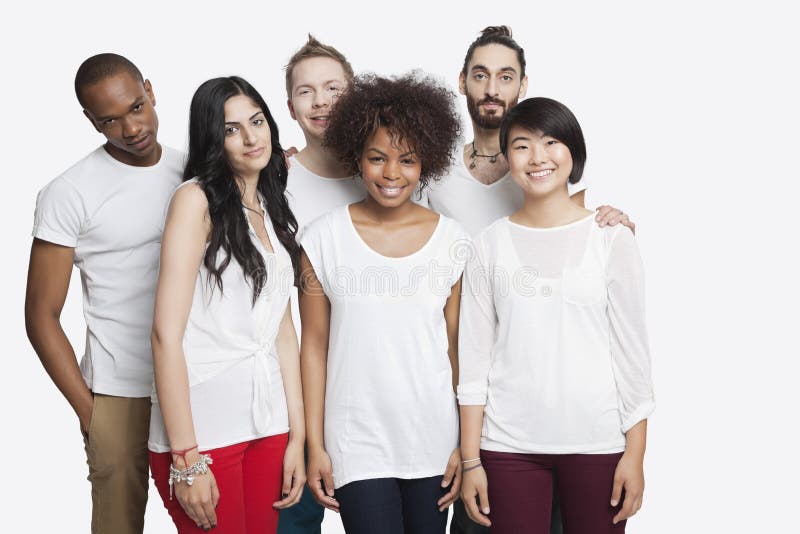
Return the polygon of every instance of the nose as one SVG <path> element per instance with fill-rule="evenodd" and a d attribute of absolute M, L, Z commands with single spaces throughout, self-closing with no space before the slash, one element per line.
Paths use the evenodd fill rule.
<path fill-rule="evenodd" d="M 142 125 L 138 122 L 128 117 L 121 118 L 122 124 L 122 133 L 125 138 L 130 139 L 135 139 L 140 133 L 142 129 Z"/>
<path fill-rule="evenodd" d="M 400 167 L 399 162 L 392 159 L 387 161 L 384 167 L 383 177 L 390 181 L 397 181 L 400 177 Z"/>
<path fill-rule="evenodd" d="M 537 143 L 533 143 L 531 148 L 529 160 L 529 164 L 536 166 L 544 164 L 547 160 L 547 151 L 541 144 Z"/>
<path fill-rule="evenodd" d="M 249 125 L 241 127 L 241 131 L 242 139 L 244 144 L 249 146 L 255 143 L 256 136 L 252 128 Z"/>
<path fill-rule="evenodd" d="M 493 77 L 489 75 L 485 90 L 487 95 L 494 97 L 498 95 L 498 88 L 499 86 L 497 80 Z"/>
<path fill-rule="evenodd" d="M 314 98 L 313 96 L 312 107 L 317 108 L 326 107 L 330 105 L 330 98 L 326 90 L 319 90 L 314 92 Z"/>

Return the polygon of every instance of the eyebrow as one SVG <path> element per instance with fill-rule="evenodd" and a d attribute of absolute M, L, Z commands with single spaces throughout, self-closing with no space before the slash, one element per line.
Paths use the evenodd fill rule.
<path fill-rule="evenodd" d="M 388 154 L 387 154 L 376 148 L 372 147 L 371 147 L 367 150 L 369 151 L 373 151 L 384 157 L 388 157 Z M 401 156 L 398 157 L 404 157 L 415 154 L 414 153 L 414 151 L 409 151 L 399 155 Z"/>
<path fill-rule="evenodd" d="M 344 83 L 346 83 L 341 80 L 337 79 L 332 79 L 324 81 L 320 84 L 324 86 L 333 83 L 338 83 L 336 84 Z M 297 85 L 294 90 L 296 91 L 297 90 L 303 88 L 313 88 L 313 84 L 311 83 L 303 83 Z"/>
<path fill-rule="evenodd" d="M 144 102 L 144 98 L 142 96 L 138 96 L 134 101 L 129 107 L 129 110 Z M 109 115 L 108 116 L 104 116 L 94 119 L 98 122 L 103 122 L 107 120 L 114 119 L 118 118 L 118 115 Z"/>
<path fill-rule="evenodd" d="M 513 144 L 514 142 L 522 140 L 523 141 L 530 141 L 530 137 L 524 136 L 517 136 L 510 141 L 510 144 Z"/>
<path fill-rule="evenodd" d="M 485 66 L 480 64 L 477 64 L 472 67 L 472 71 L 482 70 L 486 71 L 490 71 L 490 69 L 489 68 Z M 506 66 L 499 69 L 498 72 L 505 72 L 510 71 L 516 73 L 517 72 L 515 68 L 511 66 Z"/>
<path fill-rule="evenodd" d="M 259 110 L 259 111 L 255 113 L 250 117 L 249 117 L 248 121 L 252 120 L 260 114 L 263 114 L 263 111 Z M 228 125 L 228 124 L 233 125 L 239 124 L 239 122 L 237 121 L 226 121 L 225 124 Z"/>

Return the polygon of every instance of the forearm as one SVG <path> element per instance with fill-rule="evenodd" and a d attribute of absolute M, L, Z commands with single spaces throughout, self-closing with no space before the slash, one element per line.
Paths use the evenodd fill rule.
<path fill-rule="evenodd" d="M 324 448 L 324 405 L 326 382 L 327 349 L 320 348 L 316 350 L 304 350 L 301 358 L 302 386 L 305 414 L 306 438 L 309 448 Z"/>
<path fill-rule="evenodd" d="M 636 455 L 643 458 L 645 453 L 646 445 L 647 419 L 645 419 L 632 426 L 625 435 L 626 439 L 626 444 L 625 453 L 627 454 Z"/>
<path fill-rule="evenodd" d="M 92 393 L 85 383 L 73 349 L 61 326 L 58 318 L 46 313 L 26 311 L 26 326 L 29 339 L 44 368 L 56 386 L 80 417 L 86 411 L 90 412 L 92 403 Z"/>
<path fill-rule="evenodd" d="M 187 365 L 180 342 L 165 343 L 160 341 L 154 336 L 153 345 L 154 371 L 156 390 L 161 411 L 170 444 L 172 450 L 183 450 L 197 444 L 191 411 Z"/>
<path fill-rule="evenodd" d="M 289 321 L 284 320 L 276 342 L 276 346 L 279 356 L 281 372 L 286 399 L 290 432 L 290 440 L 305 441 L 305 422 L 301 378 L 299 349 L 295 331 L 290 319 L 290 312 L 287 307 L 287 313 L 289 317 Z"/>
<path fill-rule="evenodd" d="M 460 414 L 461 440 L 460 445 L 462 458 L 466 460 L 478 458 L 480 453 L 480 445 L 485 405 L 460 405 Z"/>

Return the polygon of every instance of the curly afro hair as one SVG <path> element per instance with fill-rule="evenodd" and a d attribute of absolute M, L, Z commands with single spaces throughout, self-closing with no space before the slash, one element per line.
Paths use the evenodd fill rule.
<path fill-rule="evenodd" d="M 421 163 L 420 187 L 424 188 L 429 182 L 443 176 L 451 165 L 454 152 L 461 134 L 461 121 L 455 105 L 455 94 L 432 78 L 415 71 L 400 77 L 385 78 L 370 74 L 357 76 L 352 85 L 338 100 L 331 112 L 325 134 L 324 142 L 354 174 L 358 172 L 358 163 L 367 140 L 382 126 L 387 128 L 394 142 L 405 143 L 415 152 Z"/>

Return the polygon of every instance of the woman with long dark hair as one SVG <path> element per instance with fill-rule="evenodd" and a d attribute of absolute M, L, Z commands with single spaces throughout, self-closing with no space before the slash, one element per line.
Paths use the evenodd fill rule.
<path fill-rule="evenodd" d="M 153 399 L 149 445 L 153 479 L 180 534 L 213 528 L 222 533 L 275 532 L 279 510 L 298 502 L 305 479 L 303 458 L 304 428 L 298 345 L 288 305 L 290 290 L 295 280 L 299 248 L 295 241 L 296 223 L 285 197 L 287 170 L 275 123 L 265 102 L 252 86 L 239 77 L 209 79 L 198 88 L 191 103 L 188 159 L 182 184 L 173 195 L 164 230 L 152 336 L 156 392 Z"/>

